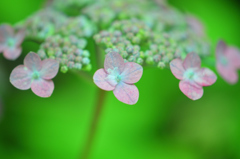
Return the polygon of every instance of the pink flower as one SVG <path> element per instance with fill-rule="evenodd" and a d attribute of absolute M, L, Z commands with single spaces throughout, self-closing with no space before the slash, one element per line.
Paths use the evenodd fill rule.
<path fill-rule="evenodd" d="M 117 52 L 107 53 L 104 64 L 104 69 L 100 69 L 95 72 L 93 79 L 95 84 L 100 88 L 104 90 L 109 91 L 113 90 L 113 92 L 117 99 L 124 103 L 131 105 L 135 104 L 138 100 L 139 96 L 139 92 L 136 86 L 134 85 L 133 84 L 139 81 L 141 77 L 143 72 L 143 68 L 139 64 L 132 62 L 130 62 L 124 63 L 124 61 L 120 54 L 116 53 Z"/>
<path fill-rule="evenodd" d="M 22 48 L 20 46 L 23 41 L 24 37 L 25 36 L 23 31 L 19 31 L 19 32 L 15 34 L 13 29 L 10 25 L 4 24 L 0 26 L 0 53 L 3 52 L 4 57 L 9 60 L 13 60 L 17 59 L 20 55 L 22 51 Z"/>
<path fill-rule="evenodd" d="M 181 59 L 175 59 L 171 61 L 170 66 L 171 70 L 173 74 L 176 78 L 181 80 L 179 84 L 180 90 L 189 98 L 193 100 L 196 100 L 201 98 L 203 94 L 203 86 L 209 86 L 215 83 L 215 82 L 217 78 L 214 72 L 207 68 L 200 68 L 201 64 L 201 61 L 198 55 L 194 53 L 189 53 L 183 62 Z"/>
<path fill-rule="evenodd" d="M 30 88 L 31 88 L 33 92 L 37 95 L 41 97 L 50 97 L 54 89 L 54 84 L 52 80 L 51 79 L 55 77 L 57 75 L 59 68 L 59 64 L 56 60 L 50 59 L 46 59 L 42 61 L 41 60 L 39 56 L 35 53 L 30 53 L 25 57 L 24 61 L 24 65 L 20 65 L 15 68 L 12 72 L 10 76 L 10 82 L 17 88 L 21 90 L 26 90 Z"/>
<path fill-rule="evenodd" d="M 238 76 L 237 69 L 240 69 L 240 51 L 237 49 L 233 47 L 228 47 L 225 43 L 224 41 L 219 41 L 217 45 L 216 52 L 216 66 L 219 73 L 227 82 L 231 84 L 235 84 L 238 80 Z"/>

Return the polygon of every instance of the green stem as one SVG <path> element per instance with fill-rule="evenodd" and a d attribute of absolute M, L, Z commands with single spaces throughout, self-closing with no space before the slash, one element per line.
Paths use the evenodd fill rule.
<path fill-rule="evenodd" d="M 101 115 L 102 110 L 104 105 L 105 95 L 106 97 L 106 91 L 102 90 L 103 89 L 98 89 L 97 98 L 95 106 L 95 110 L 91 124 L 90 128 L 85 145 L 84 146 L 83 151 L 80 157 L 80 159 L 88 159 L 92 149 L 93 145 L 97 130 L 99 122 Z M 103 66 L 103 64 L 102 53 L 98 46 L 97 47 L 95 43 L 96 52 L 97 64 L 98 69 L 99 68 Z"/>
<path fill-rule="evenodd" d="M 41 40 L 28 37 L 24 39 L 26 40 L 24 41 L 29 42 L 33 42 L 39 44 L 43 43 L 43 41 Z"/>
<path fill-rule="evenodd" d="M 101 49 L 95 44 L 96 52 L 97 66 L 99 68 L 103 67 L 103 64 L 104 58 L 103 58 Z M 105 58 L 105 53 L 104 56 Z"/>
<path fill-rule="evenodd" d="M 92 75 L 90 73 L 82 71 L 70 71 L 75 74 L 82 79 L 83 79 L 87 82 L 92 84 L 93 82 L 92 83 L 93 80 Z"/>
<path fill-rule="evenodd" d="M 81 159 L 88 159 L 94 142 L 94 138 L 95 138 L 99 122 L 102 110 L 104 103 L 106 92 L 106 91 L 99 89 L 98 94 L 98 98 L 96 102 L 96 106 L 94 115 L 92 121 L 89 133 L 88 134 L 87 140 L 84 147 L 83 152 L 80 158 Z"/>

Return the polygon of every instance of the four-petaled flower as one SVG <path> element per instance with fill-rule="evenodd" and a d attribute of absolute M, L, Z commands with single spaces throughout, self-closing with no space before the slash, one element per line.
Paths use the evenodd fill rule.
<path fill-rule="evenodd" d="M 237 70 L 240 69 L 240 51 L 236 48 L 232 47 L 228 47 L 224 41 L 219 41 L 217 45 L 216 52 L 216 66 L 219 73 L 227 82 L 231 84 L 235 84 L 238 80 L 238 75 Z"/>
<path fill-rule="evenodd" d="M 189 53 L 183 62 L 181 59 L 175 59 L 171 61 L 170 66 L 171 70 L 173 74 L 176 78 L 181 80 L 179 84 L 180 90 L 188 97 L 193 100 L 196 100 L 202 97 L 203 93 L 203 86 L 209 86 L 215 83 L 217 77 L 214 72 L 207 68 L 200 68 L 201 64 L 201 61 L 198 55 L 194 53 Z"/>
<path fill-rule="evenodd" d="M 133 84 L 139 81 L 142 75 L 143 71 L 143 70 L 142 66 L 136 63 L 132 62 L 128 62 L 124 63 L 124 61 L 120 54 L 115 52 L 107 53 L 104 64 L 104 69 L 100 69 L 95 72 L 93 79 L 95 84 L 100 88 L 104 90 L 109 91 L 113 90 L 113 92 L 117 99 L 124 103 L 131 105 L 135 104 L 138 100 L 139 96 L 139 92 L 136 86 L 134 85 Z"/>
<path fill-rule="evenodd" d="M 23 41 L 24 37 L 25 36 L 23 31 L 20 31 L 15 34 L 14 31 L 14 30 L 10 25 L 4 24 L 0 26 L 0 53 L 4 52 L 3 53 L 4 57 L 9 60 L 13 60 L 17 59 L 20 55 L 22 51 L 22 48 L 20 46 Z"/>
<path fill-rule="evenodd" d="M 54 84 L 52 80 L 51 79 L 55 77 L 57 75 L 59 68 L 59 64 L 56 60 L 50 59 L 46 59 L 42 61 L 41 60 L 39 56 L 35 53 L 31 52 L 25 57 L 24 61 L 24 65 L 20 65 L 15 68 L 12 72 L 10 76 L 10 82 L 17 88 L 22 90 L 26 90 L 30 88 L 31 88 L 33 92 L 37 95 L 41 97 L 50 97 L 54 89 Z"/>

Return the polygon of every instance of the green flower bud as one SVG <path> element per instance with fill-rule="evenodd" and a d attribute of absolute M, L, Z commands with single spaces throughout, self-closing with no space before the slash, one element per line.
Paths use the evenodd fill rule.
<path fill-rule="evenodd" d="M 68 67 L 66 66 L 61 66 L 60 71 L 63 73 L 67 73 L 68 71 Z"/>
<path fill-rule="evenodd" d="M 158 68 L 162 69 L 166 67 L 165 63 L 163 62 L 159 62 L 157 66 Z"/>

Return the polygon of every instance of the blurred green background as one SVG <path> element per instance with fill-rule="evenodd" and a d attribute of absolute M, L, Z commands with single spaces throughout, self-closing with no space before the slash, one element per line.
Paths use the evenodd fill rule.
<path fill-rule="evenodd" d="M 183 95 L 178 88 L 178 81 L 169 70 L 163 70 L 146 68 L 141 80 L 136 84 L 140 91 L 140 98 L 138 103 L 132 107 L 117 101 L 112 92 L 108 92 L 91 155 L 91 159 L 216 159 L 240 159 L 240 82 L 234 86 L 227 84 L 220 76 L 213 86 L 204 88 L 204 97 L 197 101 L 192 101 Z M 16 62 L 6 61 L 0 54 L 0 95 L 4 104 L 3 115 L 0 119 L 0 159 L 75 159 L 79 157 L 86 139 L 93 113 L 98 88 L 91 83 L 87 82 L 73 74 L 60 74 L 54 79 L 55 89 L 51 98 L 43 99 L 36 96 L 30 91 L 20 91 L 13 87 L 8 81 L 11 71 L 16 65 L 21 64 L 24 56 L 21 56 Z M 204 0 L 200 1 L 184 0 L 170 0 L 169 3 L 186 13 L 190 13 L 197 16 L 205 24 L 207 34 L 210 38 L 212 45 L 212 55 L 217 42 L 221 38 L 230 44 L 240 47 L 240 21 L 239 2 L 232 0 Z M 0 23 L 6 22 L 13 24 L 25 18 L 43 6 L 43 0 L 0 0 Z M 24 42 L 23 47 L 25 53 L 31 50 L 36 52 L 36 45 Z"/>

